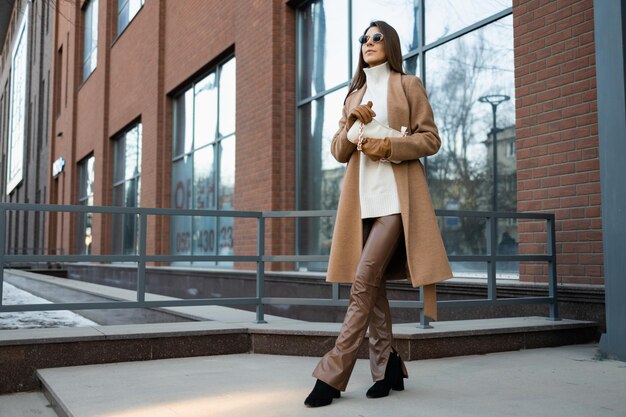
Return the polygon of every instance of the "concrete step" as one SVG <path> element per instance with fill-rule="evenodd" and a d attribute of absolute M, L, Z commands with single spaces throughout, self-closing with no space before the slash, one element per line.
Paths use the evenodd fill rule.
<path fill-rule="evenodd" d="M 38 375 L 59 417 L 194 417 L 223 416 L 235 417 L 330 416 L 377 416 L 412 417 L 416 415 L 480 417 L 502 416 L 519 417 L 546 415 L 553 417 L 616 417 L 626 415 L 626 369 L 623 362 L 598 359 L 596 345 L 572 346 L 406 362 L 409 374 L 404 391 L 392 391 L 389 397 L 373 400 L 364 396 L 371 383 L 368 360 L 358 360 L 346 391 L 328 407 L 307 410 L 302 402 L 315 383 L 311 373 L 319 358 L 252 354 L 243 354 L 98 365 L 39 370 Z"/>
<path fill-rule="evenodd" d="M 243 317 L 238 309 L 230 322 L 225 311 L 222 317 L 224 321 L 109 326 L 57 329 L 5 330 L 0 333 L 0 394 L 38 389 L 39 384 L 34 372 L 39 369 L 94 364 L 245 353 L 320 357 L 333 346 L 341 325 L 337 323 L 316 323 L 277 319 L 261 324 L 252 323 L 252 317 Z M 406 361 L 456 356 L 585 343 L 592 341 L 596 331 L 596 323 L 570 320 L 552 321 L 542 317 L 522 317 L 493 319 L 435 322 L 432 329 L 419 329 L 416 323 L 398 324 L 393 326 L 397 349 Z M 368 355 L 366 344 L 363 344 L 358 356 L 365 359 Z"/>

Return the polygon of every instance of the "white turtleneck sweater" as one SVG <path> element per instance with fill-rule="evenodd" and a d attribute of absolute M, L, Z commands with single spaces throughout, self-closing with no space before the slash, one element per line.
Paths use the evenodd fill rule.
<path fill-rule="evenodd" d="M 361 214 L 362 218 L 378 217 L 400 213 L 400 206 L 396 183 L 392 167 L 390 162 L 373 161 L 363 152 L 360 156 L 360 170 L 359 187 Z M 366 89 L 362 103 L 372 102 L 377 121 L 384 125 L 388 125 L 387 100 L 388 82 L 390 74 L 390 65 L 386 62 L 377 66 L 364 69 L 366 77 Z"/>

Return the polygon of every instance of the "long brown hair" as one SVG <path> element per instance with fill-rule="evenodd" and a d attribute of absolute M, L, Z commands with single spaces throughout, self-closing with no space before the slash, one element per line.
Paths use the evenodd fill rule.
<path fill-rule="evenodd" d="M 363 32 L 363 36 L 372 27 L 377 27 L 383 35 L 383 40 L 385 47 L 387 61 L 392 70 L 401 74 L 405 74 L 403 67 L 403 61 L 399 37 L 395 29 L 390 25 L 383 21 L 372 21 L 368 27 Z M 366 81 L 366 77 L 363 69 L 369 66 L 364 60 L 362 51 L 362 47 L 359 47 L 359 56 L 358 65 L 350 85 L 346 98 L 354 91 L 362 87 Z"/>

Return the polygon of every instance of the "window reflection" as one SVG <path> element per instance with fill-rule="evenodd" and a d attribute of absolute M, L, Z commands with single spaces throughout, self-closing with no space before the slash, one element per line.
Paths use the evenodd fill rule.
<path fill-rule="evenodd" d="M 340 75 L 346 60 L 355 69 L 358 47 L 357 38 L 373 19 L 388 21 L 399 33 L 403 55 L 411 54 L 404 62 L 406 72 L 422 76 L 426 85 L 442 140 L 442 147 L 437 155 L 424 159 L 435 208 L 461 210 L 490 210 L 494 208 L 493 196 L 497 196 L 497 210 L 516 211 L 515 107 L 512 15 L 507 15 L 465 35 L 423 52 L 428 44 L 511 7 L 511 0 L 489 0 L 478 2 L 450 0 L 353 0 L 348 5 L 351 12 L 342 26 L 351 28 L 348 56 L 340 39 L 326 50 Z M 299 151 L 298 194 L 298 209 L 336 209 L 340 186 L 345 166 L 336 162 L 330 154 L 330 142 L 337 127 L 345 94 L 344 90 L 328 94 L 298 107 L 298 147 Z M 322 3 L 326 17 L 330 1 L 306 4 L 300 11 L 301 23 L 298 34 L 300 53 L 298 64 L 298 89 L 301 101 L 329 88 L 327 75 L 316 69 L 315 58 L 323 31 L 335 39 L 335 28 L 330 28 L 326 20 L 320 19 Z M 448 254 L 474 255 L 487 254 L 486 221 L 478 218 L 447 217 L 438 219 Z M 332 223 L 327 219 L 304 219 L 299 222 L 299 254 L 327 253 L 332 233 Z M 515 240 L 517 235 L 515 222 L 508 220 L 498 227 L 498 242 L 503 241 L 502 250 L 510 250 L 513 246 L 508 236 Z M 508 95 L 511 99 L 499 105 L 494 129 L 491 107 L 478 101 L 479 97 L 496 94 Z M 484 276 L 485 264 L 456 263 L 452 269 L 467 276 Z M 351 74 L 336 80 L 335 85 L 350 82 Z M 315 74 L 325 74 L 318 82 L 320 87 L 316 89 Z M 497 190 L 494 190 L 493 173 L 497 174 Z M 498 165 L 494 168 L 494 141 Z M 324 265 L 303 265 L 313 270 Z M 513 270 L 518 266 L 512 262 L 506 268 Z M 425 29 L 418 25 L 425 19 Z M 426 69 L 421 75 L 420 64 Z"/>
<path fill-rule="evenodd" d="M 330 149 L 332 138 L 338 128 L 338 122 L 342 114 L 343 102 L 348 88 L 344 88 L 323 97 L 301 108 L 299 113 L 301 130 L 300 147 L 300 210 L 335 210 L 338 204 L 339 192 L 345 169 L 345 164 L 338 163 L 331 154 Z M 308 254 L 329 253 L 331 239 L 334 220 L 330 218 L 313 218 L 300 220 L 302 242 L 301 253 Z"/>
<path fill-rule="evenodd" d="M 193 153 L 194 168 L 193 171 L 193 189 L 194 201 L 193 208 L 202 209 L 216 209 L 215 200 L 214 146 L 207 146 Z M 203 216 L 193 217 L 193 253 L 198 254 L 212 255 L 216 253 L 215 242 L 215 229 L 216 227 L 215 218 Z"/>
<path fill-rule="evenodd" d="M 235 165 L 236 161 L 235 156 L 235 137 L 231 137 L 220 142 L 220 178 L 219 201 L 218 209 L 223 210 L 230 210 L 234 209 L 235 190 Z M 218 219 L 218 253 L 222 255 L 232 255 L 234 245 L 233 236 L 234 218 L 222 217 Z M 232 262 L 219 262 L 220 265 L 232 265 Z"/>
<path fill-rule="evenodd" d="M 215 73 L 212 73 L 195 85 L 194 89 L 195 93 L 195 102 L 194 117 L 195 129 L 193 141 L 196 149 L 214 141 L 217 135 L 217 82 Z"/>
<path fill-rule="evenodd" d="M 328 0 L 324 1 L 315 1 L 301 13 L 300 18 L 301 29 L 300 33 L 303 44 L 307 46 L 301 49 L 299 60 L 300 73 L 299 90 L 301 99 L 313 96 L 323 91 L 336 86 L 344 82 L 350 77 L 349 60 L 350 53 L 348 41 L 348 31 L 346 23 L 348 19 L 348 5 L 347 0 Z"/>
<path fill-rule="evenodd" d="M 214 166 L 213 161 L 214 159 L 212 146 L 208 146 L 197 151 L 193 154 L 194 166 L 194 184 L 193 189 L 194 201 L 193 208 L 204 209 L 216 209 L 214 197 L 215 193 L 214 184 Z"/>
<path fill-rule="evenodd" d="M 96 67 L 97 63 L 98 21 L 98 0 L 91 0 L 85 7 L 83 13 L 84 26 L 83 41 L 83 80 L 86 80 Z"/>
<path fill-rule="evenodd" d="M 189 208 L 209 210 L 234 210 L 235 167 L 235 130 L 236 84 L 235 59 L 232 58 L 201 79 L 189 86 L 187 90 L 174 100 L 174 137 L 173 148 L 174 152 L 172 176 L 172 206 L 178 208 Z M 190 217 L 174 216 L 171 221 L 171 253 L 180 255 L 187 254 L 214 255 L 223 252 L 224 240 L 221 229 L 225 228 L 224 236 L 230 236 L 229 247 L 232 252 L 232 218 L 221 218 L 201 216 Z M 193 264 L 216 265 L 216 262 L 197 262 Z M 232 263 L 218 263 L 218 265 L 232 265 Z"/>
<path fill-rule="evenodd" d="M 491 106 L 479 102 L 480 97 L 496 94 L 509 95 L 511 100 L 500 103 L 497 110 L 498 176 L 499 187 L 503 192 L 498 195 L 498 210 L 516 211 L 516 167 L 514 154 L 505 155 L 505 151 L 515 138 L 512 18 L 509 16 L 495 23 L 461 37 L 426 53 L 426 76 L 431 102 L 443 144 L 438 154 L 428 159 L 428 178 L 434 207 L 455 210 L 493 210 L 493 123 Z M 463 255 L 486 254 L 486 222 L 482 219 L 468 217 L 440 219 L 442 234 L 448 255 Z M 478 266 L 473 263 L 455 262 L 452 266 L 456 275 L 470 276 Z"/>
<path fill-rule="evenodd" d="M 173 136 L 174 146 L 174 155 L 175 157 L 191 151 L 193 143 L 193 91 L 191 88 L 175 101 L 174 108 L 174 132 Z"/>
<path fill-rule="evenodd" d="M 453 33 L 512 6 L 512 0 L 482 0 L 478 1 L 456 0 L 425 0 L 425 17 L 426 45 Z"/>
<path fill-rule="evenodd" d="M 220 73 L 219 100 L 219 125 L 220 135 L 224 136 L 232 133 L 235 131 L 236 97 L 235 57 L 222 66 Z"/>
<path fill-rule="evenodd" d="M 141 142 L 140 143 L 141 128 L 139 124 L 136 129 L 132 129 L 126 134 L 125 157 L 125 174 L 124 179 L 131 180 L 139 174 L 140 168 Z"/>
<path fill-rule="evenodd" d="M 400 38 L 402 54 L 405 55 L 419 46 L 419 32 L 418 28 L 419 16 L 419 0 L 359 0 L 358 5 L 353 2 L 352 13 L 353 26 L 352 37 L 354 49 L 352 56 L 354 68 L 356 69 L 358 48 L 359 46 L 357 40 L 368 26 L 371 21 L 380 20 L 387 22 L 396 29 Z"/>
<path fill-rule="evenodd" d="M 191 208 L 192 194 L 192 171 L 193 167 L 191 158 L 185 157 L 174 162 L 172 168 L 172 193 L 173 207 L 180 209 L 186 209 Z M 187 255 L 191 254 L 191 218 L 187 216 L 171 216 L 170 221 L 170 226 L 172 230 L 171 237 L 171 247 L 172 253 L 179 255 Z"/>
<path fill-rule="evenodd" d="M 117 31 L 117 35 L 121 34 L 128 25 L 143 6 L 145 0 L 118 0 L 118 8 Z"/>
<path fill-rule="evenodd" d="M 426 58 L 426 80 L 435 117 L 443 143 L 438 154 L 428 159 L 428 173 L 433 201 L 436 207 L 446 208 L 453 206 L 469 210 L 492 210 L 492 157 L 490 136 L 492 129 L 492 112 L 490 107 L 478 101 L 480 97 L 491 94 L 506 94 L 512 98 L 499 106 L 497 116 L 498 141 L 502 156 L 499 160 L 498 175 L 503 179 L 502 183 L 511 185 L 515 174 L 515 154 L 505 157 L 504 150 L 515 138 L 514 91 L 511 17 L 506 17 L 497 24 L 493 24 L 450 42 L 427 53 Z M 499 196 L 499 210 L 516 210 L 516 193 L 510 191 Z"/>
<path fill-rule="evenodd" d="M 122 134 L 115 140 L 114 147 L 115 162 L 113 196 L 113 205 L 128 207 L 140 207 L 140 201 L 141 183 L 140 179 L 141 171 L 141 158 L 142 124 L 138 123 Z M 118 214 L 113 216 L 113 254 L 137 254 L 139 238 L 138 216 L 133 214 Z"/>
<path fill-rule="evenodd" d="M 201 216 L 193 216 L 193 236 L 192 240 L 193 246 L 193 253 L 199 255 L 216 255 L 216 241 L 217 219 L 216 217 Z M 211 264 L 215 264 L 212 261 Z"/>
<path fill-rule="evenodd" d="M 79 179 L 79 194 L 78 205 L 93 206 L 94 202 L 95 160 L 93 155 L 78 163 Z M 78 254 L 91 254 L 91 244 L 93 240 L 92 229 L 93 213 L 78 213 L 77 238 L 76 245 Z"/>
<path fill-rule="evenodd" d="M 519 248 L 518 225 L 514 219 L 498 219 L 497 224 L 497 229 L 496 233 L 497 239 L 497 255 L 519 255 Z M 517 274 L 519 270 L 519 262 L 515 261 L 505 261 L 501 262 L 498 262 L 498 270 L 503 274 Z M 511 278 L 509 275 L 507 278 Z"/>
<path fill-rule="evenodd" d="M 227 210 L 234 208 L 235 167 L 236 162 L 235 155 L 235 136 L 226 139 L 220 142 L 220 175 L 219 204 L 217 208 Z"/>
<path fill-rule="evenodd" d="M 420 59 L 419 55 L 414 55 L 404 61 L 404 69 L 407 74 L 414 75 L 421 77 L 419 66 L 420 64 Z"/>

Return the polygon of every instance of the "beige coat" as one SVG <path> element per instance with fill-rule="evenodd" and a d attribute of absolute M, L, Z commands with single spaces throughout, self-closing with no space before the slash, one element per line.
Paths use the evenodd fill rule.
<path fill-rule="evenodd" d="M 402 162 L 392 165 L 399 196 L 405 243 L 400 245 L 385 272 L 385 279 L 409 279 L 414 287 L 429 285 L 450 278 L 452 274 L 437 224 L 422 164 L 418 158 L 435 154 L 440 148 L 440 140 L 426 92 L 419 78 L 391 71 L 388 84 L 388 119 L 390 127 L 400 131 L 403 125 L 409 128 L 409 136 L 391 139 L 391 156 L 387 159 Z M 352 109 L 361 103 L 365 90 L 365 86 L 349 95 L 343 109 L 343 116 L 339 123 L 339 129 L 332 140 L 331 151 L 336 160 L 342 163 L 348 163 L 340 196 L 330 255 L 327 282 L 353 282 L 362 249 L 362 222 L 360 214 L 359 183 L 359 159 L 362 155 L 347 138 L 346 124 L 348 115 Z"/>

